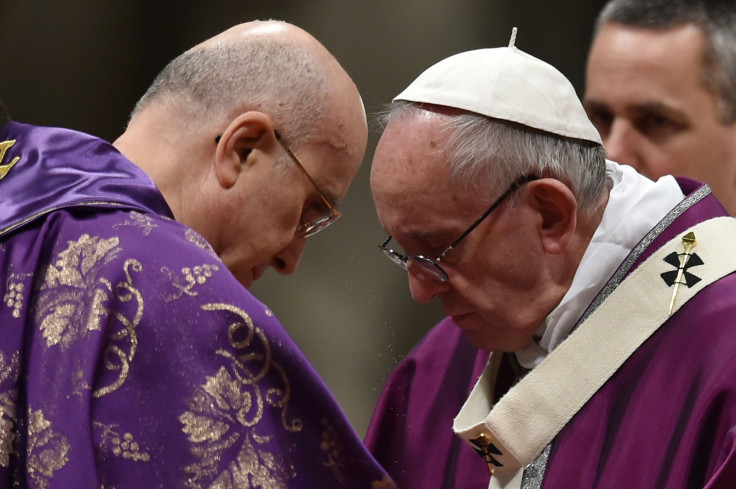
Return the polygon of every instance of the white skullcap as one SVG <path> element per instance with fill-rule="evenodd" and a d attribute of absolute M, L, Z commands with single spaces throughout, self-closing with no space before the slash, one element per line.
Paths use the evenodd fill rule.
<path fill-rule="evenodd" d="M 511 121 L 557 135 L 602 143 L 599 133 L 590 121 L 571 83 L 554 67 L 514 47 L 516 32 L 515 27 L 508 47 L 474 50 L 454 55 L 437 63 L 425 71 L 394 99 L 420 103 L 435 104 L 465 110 L 497 119 Z"/>

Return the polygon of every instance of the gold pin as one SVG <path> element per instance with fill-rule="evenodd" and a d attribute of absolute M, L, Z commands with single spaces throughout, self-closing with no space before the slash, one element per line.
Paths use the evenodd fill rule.
<path fill-rule="evenodd" d="M 684 253 L 679 256 L 680 263 L 678 269 L 677 275 L 674 284 L 674 288 L 669 308 L 669 315 L 672 315 L 679 287 L 684 275 L 686 265 L 690 258 L 692 253 L 692 250 L 696 244 L 695 236 L 693 232 L 688 232 L 682 239 L 684 247 Z"/>
<path fill-rule="evenodd" d="M 489 469 L 490 475 L 493 476 L 496 467 L 501 467 L 504 465 L 495 459 L 493 455 L 501 455 L 501 453 L 493 444 L 489 436 L 484 433 L 480 433 L 478 437 L 470 440 L 470 442 L 474 445 L 474 449 L 483 459 L 486 463 Z"/>

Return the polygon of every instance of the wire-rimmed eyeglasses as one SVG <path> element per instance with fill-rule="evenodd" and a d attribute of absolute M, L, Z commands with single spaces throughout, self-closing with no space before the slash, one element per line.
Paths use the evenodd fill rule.
<path fill-rule="evenodd" d="M 442 282 L 447 282 L 449 279 L 447 273 L 439 266 L 439 262 L 486 218 L 494 210 L 512 193 L 519 188 L 530 181 L 537 180 L 539 177 L 532 175 L 525 175 L 513 182 L 509 188 L 468 228 L 434 260 L 428 258 L 421 255 L 403 255 L 385 246 L 393 239 L 390 235 L 379 247 L 388 258 L 406 271 L 410 262 L 417 266 Z"/>
<path fill-rule="evenodd" d="M 324 204 L 317 209 L 312 210 L 317 214 L 311 218 L 303 217 L 296 230 L 296 236 L 300 238 L 305 238 L 314 235 L 323 230 L 340 218 L 342 214 L 340 210 L 331 201 L 306 170 L 292 151 L 284 144 L 278 131 L 274 131 L 277 140 L 282 148 L 315 188 Z M 216 143 L 221 139 L 222 135 L 218 135 L 215 139 Z"/>

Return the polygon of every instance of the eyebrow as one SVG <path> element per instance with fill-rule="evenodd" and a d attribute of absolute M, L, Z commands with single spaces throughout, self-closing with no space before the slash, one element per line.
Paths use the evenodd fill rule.
<path fill-rule="evenodd" d="M 671 106 L 663 104 L 659 102 L 645 102 L 647 103 L 633 104 L 627 107 L 631 107 L 636 113 L 648 115 L 649 114 L 663 114 L 674 119 L 685 121 L 690 119 L 687 116 L 686 112 Z"/>
<path fill-rule="evenodd" d="M 651 102 L 629 103 L 624 106 L 626 111 L 634 113 L 639 116 L 644 115 L 664 115 L 680 122 L 686 122 L 690 120 L 685 111 L 673 107 L 659 102 L 653 101 Z M 607 104 L 594 99 L 584 99 L 583 104 L 586 111 L 601 112 L 612 112 L 611 107 Z"/>
<path fill-rule="evenodd" d="M 586 111 L 587 110 L 606 111 L 610 111 L 610 107 L 606 104 L 602 102 L 598 101 L 594 99 L 584 98 L 583 101 L 583 105 Z"/>

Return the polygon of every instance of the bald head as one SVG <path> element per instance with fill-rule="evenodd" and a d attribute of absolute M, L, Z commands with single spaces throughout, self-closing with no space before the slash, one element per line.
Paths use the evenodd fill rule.
<path fill-rule="evenodd" d="M 259 38 L 266 40 L 274 40 L 282 42 L 292 42 L 296 44 L 302 44 L 327 59 L 333 59 L 332 55 L 311 34 L 296 26 L 283 21 L 269 20 L 267 21 L 252 21 L 236 25 L 193 47 L 190 51 L 211 47 L 220 44 L 234 43 L 240 41 L 251 42 Z"/>
<path fill-rule="evenodd" d="M 124 134 L 113 143 L 123 154 L 144 170 L 158 186 L 177 220 L 203 234 L 230 269 L 245 284 L 251 283 L 270 265 L 282 273 L 291 273 L 297 266 L 305 243 L 296 231 L 300 225 L 322 215 L 322 206 L 339 205 L 362 162 L 367 142 L 367 125 L 364 107 L 355 84 L 333 56 L 316 39 L 298 27 L 280 21 L 259 21 L 238 25 L 190 49 L 167 65 L 138 103 Z M 289 157 L 284 147 L 297 156 Z"/>
<path fill-rule="evenodd" d="M 154 105 L 163 105 L 179 114 L 177 118 L 190 128 L 233 119 L 237 114 L 250 110 L 258 110 L 269 114 L 277 127 L 293 141 L 310 136 L 328 111 L 335 90 L 350 91 L 353 101 L 359 97 L 355 86 L 336 60 L 314 37 L 296 26 L 281 21 L 254 21 L 235 26 L 192 48 L 170 62 L 159 75 L 135 108 L 132 118 Z"/>

